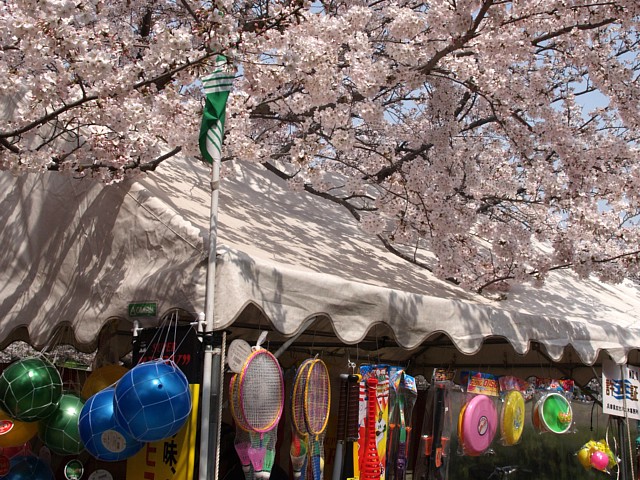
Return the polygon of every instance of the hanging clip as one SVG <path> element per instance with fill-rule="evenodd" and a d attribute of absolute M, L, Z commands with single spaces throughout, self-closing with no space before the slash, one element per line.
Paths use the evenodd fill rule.
<path fill-rule="evenodd" d="M 262 331 L 254 347 L 253 348 L 254 351 L 262 349 L 263 347 L 261 346 L 265 341 L 268 334 L 268 331 Z"/>
<path fill-rule="evenodd" d="M 353 375 L 354 375 L 356 371 L 356 363 L 351 361 L 352 360 L 348 360 L 348 368 L 350 368 L 352 376 Z"/>

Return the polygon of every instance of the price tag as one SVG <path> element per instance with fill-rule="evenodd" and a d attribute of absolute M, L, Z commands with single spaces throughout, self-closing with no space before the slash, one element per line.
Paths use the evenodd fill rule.
<path fill-rule="evenodd" d="M 227 363 L 232 371 L 236 373 L 240 373 L 244 364 L 244 363 L 252 351 L 250 344 L 246 341 L 242 339 L 234 339 L 229 345 L 227 353 Z"/>

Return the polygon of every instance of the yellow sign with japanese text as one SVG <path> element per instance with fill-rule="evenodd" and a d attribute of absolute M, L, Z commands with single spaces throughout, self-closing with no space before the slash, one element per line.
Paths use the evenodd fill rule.
<path fill-rule="evenodd" d="M 198 428 L 198 417 L 200 384 L 190 384 L 190 388 L 192 400 L 192 408 L 190 416 L 184 426 L 172 437 L 162 440 L 145 444 L 141 451 L 127 461 L 127 471 L 126 476 L 127 480 L 192 480 L 194 471 L 196 454 L 196 435 Z"/>

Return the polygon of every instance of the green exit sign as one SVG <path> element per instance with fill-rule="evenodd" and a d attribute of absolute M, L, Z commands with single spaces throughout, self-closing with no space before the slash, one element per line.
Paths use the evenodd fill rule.
<path fill-rule="evenodd" d="M 135 303 L 130 303 L 128 307 L 128 317 L 157 317 L 157 302 L 137 302 Z"/>

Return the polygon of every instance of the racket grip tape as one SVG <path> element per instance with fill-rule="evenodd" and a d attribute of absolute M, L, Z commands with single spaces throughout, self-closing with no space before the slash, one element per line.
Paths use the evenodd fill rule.
<path fill-rule="evenodd" d="M 346 432 L 347 403 L 348 389 L 348 375 L 342 373 L 340 376 L 341 381 L 340 386 L 338 407 L 337 430 L 336 429 L 337 440 L 344 440 Z"/>
<path fill-rule="evenodd" d="M 349 440 L 354 441 L 358 440 L 359 432 L 359 405 L 360 375 L 349 375 L 347 383 L 347 403 L 346 426 L 346 439 Z"/>

